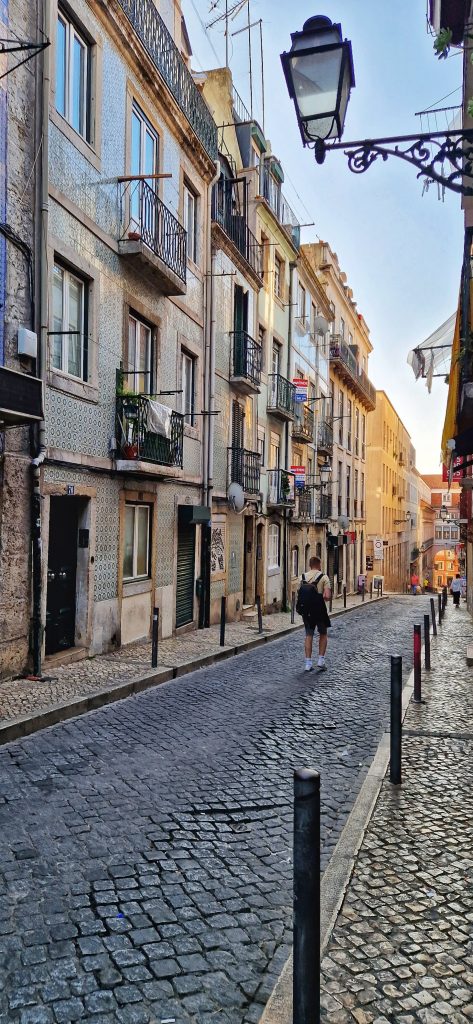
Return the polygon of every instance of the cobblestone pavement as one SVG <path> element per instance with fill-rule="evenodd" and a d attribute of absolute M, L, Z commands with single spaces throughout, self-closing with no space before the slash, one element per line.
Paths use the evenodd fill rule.
<path fill-rule="evenodd" d="M 35 681 L 20 679 L 0 680 L 0 723 L 8 721 L 80 697 L 84 697 L 110 686 L 125 682 L 151 670 L 151 642 L 139 640 L 107 655 L 102 655 L 65 665 L 54 665 L 44 668 L 45 681 Z M 220 653 L 219 625 L 159 641 L 159 668 L 177 667 L 206 656 Z M 243 645 L 257 636 L 257 625 L 253 620 L 226 624 L 226 647 L 235 647 Z M 263 617 L 263 631 L 267 636 L 290 627 L 290 613 L 275 613 Z M 360 596 L 348 596 L 347 607 L 360 605 Z M 337 598 L 334 602 L 334 611 L 342 608 L 342 601 Z M 296 615 L 296 621 L 300 626 L 300 617 Z"/>
<path fill-rule="evenodd" d="M 305 763 L 319 768 L 323 779 L 323 863 L 328 861 L 387 721 L 390 652 L 403 653 L 408 671 L 412 632 L 420 600 L 407 597 L 383 602 L 334 620 L 328 671 L 322 675 L 304 673 L 300 632 L 0 749 L 0 1024 L 68 1024 L 79 1019 L 101 1024 L 149 1024 L 175 1018 L 176 1024 L 255 1024 L 291 947 L 292 769 Z"/>
<path fill-rule="evenodd" d="M 424 705 L 410 705 L 404 727 L 402 787 L 392 787 L 386 778 L 360 852 L 345 900 L 322 965 L 322 1021 L 345 1024 L 470 1024 L 473 1019 L 473 789 L 473 671 L 465 665 L 466 644 L 473 641 L 473 626 L 464 605 L 458 612 L 450 604 L 442 629 L 441 646 L 433 642 L 432 672 L 423 676 Z"/>

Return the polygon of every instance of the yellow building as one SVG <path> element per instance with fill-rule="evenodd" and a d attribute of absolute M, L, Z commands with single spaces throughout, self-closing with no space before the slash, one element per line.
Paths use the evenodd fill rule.
<path fill-rule="evenodd" d="M 415 453 L 408 433 L 386 393 L 378 390 L 376 394 L 376 410 L 368 419 L 367 483 L 367 562 L 368 576 L 379 575 L 384 577 L 384 585 L 387 590 L 404 592 L 410 576 L 412 534 L 419 510 L 412 507 L 410 477 L 415 464 Z"/>

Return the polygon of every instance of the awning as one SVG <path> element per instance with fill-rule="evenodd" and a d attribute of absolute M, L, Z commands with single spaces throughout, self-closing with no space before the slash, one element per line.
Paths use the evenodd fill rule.
<path fill-rule="evenodd" d="M 451 356 L 447 405 L 442 436 L 442 442 L 441 449 L 443 462 L 448 466 L 453 453 L 448 446 L 448 441 L 456 437 L 458 431 L 457 424 L 457 417 L 460 388 L 460 326 L 461 312 L 459 304 L 456 317 Z"/>
<path fill-rule="evenodd" d="M 432 378 L 436 376 L 446 376 L 449 368 L 456 318 L 456 313 L 452 315 L 419 345 L 408 353 L 407 362 L 412 368 L 416 379 L 425 378 L 429 394 L 431 390 Z"/>

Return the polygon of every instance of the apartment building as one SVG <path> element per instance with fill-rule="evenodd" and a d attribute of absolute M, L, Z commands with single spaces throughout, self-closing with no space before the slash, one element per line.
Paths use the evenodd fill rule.
<path fill-rule="evenodd" d="M 376 407 L 376 391 L 368 377 L 368 362 L 372 347 L 366 322 L 358 310 L 346 276 L 340 268 L 337 256 L 326 241 L 306 247 L 329 301 L 331 313 L 329 348 L 330 364 L 329 422 L 333 426 L 332 501 L 327 536 L 327 568 L 337 594 L 345 583 L 348 592 L 357 591 L 359 578 L 366 570 L 367 539 L 366 534 L 367 437 L 369 417 Z"/>
<path fill-rule="evenodd" d="M 43 563 L 42 604 L 46 655 L 57 656 L 74 647 L 74 656 L 101 651 L 149 635 L 153 606 L 159 607 L 161 635 L 196 626 L 204 587 L 195 588 L 208 567 L 210 518 L 204 452 L 208 406 L 205 335 L 210 228 L 210 189 L 216 173 L 217 135 L 215 123 L 187 68 L 178 2 L 160 5 L 161 14 L 152 0 L 112 0 L 108 5 L 80 0 L 73 6 L 47 0 L 45 32 L 52 40 L 48 55 L 51 86 L 43 116 L 50 160 L 42 168 L 48 194 L 47 214 L 43 215 L 44 274 L 47 284 L 42 340 L 46 430 L 41 474 Z"/>
<path fill-rule="evenodd" d="M 367 528 L 370 562 L 374 574 L 383 576 L 385 589 L 404 592 L 411 573 L 411 562 L 417 568 L 417 560 L 411 558 L 416 547 L 418 498 L 415 471 L 415 452 L 412 446 L 410 436 L 386 393 L 382 391 L 376 391 L 376 410 L 368 423 L 368 469 Z"/>
<path fill-rule="evenodd" d="M 452 578 L 459 572 L 465 575 L 465 538 L 460 521 L 461 510 L 460 505 L 462 495 L 461 484 L 456 480 L 452 480 L 450 486 L 441 474 L 425 474 L 422 478 L 431 491 L 431 504 L 434 511 L 434 530 L 432 581 L 435 588 L 448 586 Z"/>
<path fill-rule="evenodd" d="M 417 573 L 422 582 L 426 581 L 431 587 L 433 582 L 433 559 L 435 532 L 435 511 L 432 505 L 432 500 L 430 488 L 420 473 L 416 469 L 417 479 L 418 509 L 418 526 L 416 542 L 417 554 Z"/>

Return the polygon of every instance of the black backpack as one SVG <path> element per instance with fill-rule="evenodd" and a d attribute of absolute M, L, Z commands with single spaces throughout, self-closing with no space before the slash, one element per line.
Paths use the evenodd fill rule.
<path fill-rule="evenodd" d="M 316 579 L 312 582 L 308 582 L 305 578 L 305 575 L 302 576 L 302 581 L 297 594 L 296 607 L 296 612 L 305 619 L 309 619 L 315 616 L 321 605 L 320 598 L 322 597 L 317 590 L 317 586 L 324 573 L 320 572 Z"/>

